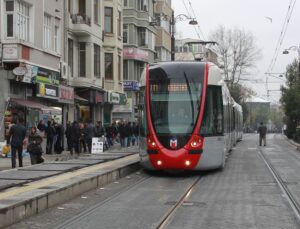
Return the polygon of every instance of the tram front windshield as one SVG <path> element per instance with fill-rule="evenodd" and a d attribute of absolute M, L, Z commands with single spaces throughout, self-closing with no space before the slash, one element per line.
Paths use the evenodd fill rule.
<path fill-rule="evenodd" d="M 195 69 L 195 66 L 178 67 L 174 66 L 165 68 L 161 67 L 150 69 L 150 98 L 151 114 L 153 126 L 158 135 L 184 135 L 192 133 L 196 123 L 200 110 L 204 73 L 204 68 L 197 66 Z"/>

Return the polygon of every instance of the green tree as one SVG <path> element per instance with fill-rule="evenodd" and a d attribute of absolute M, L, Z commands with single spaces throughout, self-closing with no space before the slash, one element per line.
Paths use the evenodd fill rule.
<path fill-rule="evenodd" d="M 286 87 L 282 87 L 281 91 L 282 91 L 281 103 L 282 103 L 285 115 L 285 121 L 287 125 L 286 135 L 290 138 L 294 138 L 295 139 L 297 138 L 296 133 L 296 128 L 300 123 L 300 82 L 298 68 L 298 61 L 294 60 L 291 64 L 287 66 L 286 77 L 287 81 L 286 83 Z"/>

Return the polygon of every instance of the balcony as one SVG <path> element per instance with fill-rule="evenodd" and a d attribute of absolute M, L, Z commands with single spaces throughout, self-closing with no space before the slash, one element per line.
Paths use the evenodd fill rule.
<path fill-rule="evenodd" d="M 79 14 L 71 14 L 70 17 L 70 21 L 69 26 L 73 33 L 78 36 L 88 36 L 92 34 L 91 22 L 91 18 L 85 15 Z"/>

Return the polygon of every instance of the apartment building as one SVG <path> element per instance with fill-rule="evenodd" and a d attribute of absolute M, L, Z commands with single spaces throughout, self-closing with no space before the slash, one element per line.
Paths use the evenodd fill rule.
<path fill-rule="evenodd" d="M 196 60 L 197 61 L 208 61 L 214 63 L 218 66 L 218 57 L 216 53 L 211 49 L 207 47 L 204 42 L 198 39 L 184 38 L 186 39 L 176 39 L 175 46 L 175 60 L 182 61 L 188 61 L 188 60 L 192 61 Z"/>
<path fill-rule="evenodd" d="M 121 25 L 122 5 L 121 0 L 74 0 L 67 3 L 66 8 L 66 32 L 65 43 L 67 52 L 64 57 L 66 64 L 67 74 L 66 78 L 70 85 L 74 87 L 75 93 L 75 105 L 69 107 L 69 120 L 73 119 L 86 121 L 90 119 L 94 121 L 102 120 L 104 124 L 110 123 L 113 106 L 126 103 L 126 98 L 123 93 L 122 82 L 122 48 Z"/>
<path fill-rule="evenodd" d="M 157 31 L 155 49 L 156 52 L 155 59 L 156 62 L 163 61 L 170 61 L 171 59 L 171 48 L 172 26 L 172 19 L 173 11 L 171 6 L 172 2 L 171 0 L 156 0 L 155 5 L 155 11 L 154 24 L 156 27 Z"/>
<path fill-rule="evenodd" d="M 63 7 L 64 0 L 1 0 L 0 5 L 0 75 L 1 79 L 0 90 L 0 119 L 1 123 L 0 140 L 3 140 L 8 131 L 10 124 L 18 117 L 24 118 L 27 127 L 35 125 L 41 120 L 47 121 L 53 118 L 62 121 L 62 110 L 65 103 L 72 99 L 72 95 L 65 97 L 60 97 L 59 91 L 62 83 L 60 76 L 60 61 L 63 54 L 63 39 L 62 32 L 64 28 L 63 19 L 64 8 Z"/>
<path fill-rule="evenodd" d="M 137 118 L 137 93 L 139 86 L 139 81 L 142 73 L 145 68 L 146 64 L 154 62 L 155 53 L 155 37 L 157 33 L 155 26 L 150 26 L 150 23 L 154 17 L 154 0 L 123 0 L 123 59 L 124 57 L 123 66 L 123 86 L 127 96 L 127 104 L 124 106 L 116 106 L 113 111 L 113 119 L 124 119 L 130 121 L 135 121 Z"/>

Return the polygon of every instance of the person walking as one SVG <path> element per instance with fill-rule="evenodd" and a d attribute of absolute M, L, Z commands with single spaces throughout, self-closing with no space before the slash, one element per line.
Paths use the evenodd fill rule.
<path fill-rule="evenodd" d="M 264 142 L 264 146 L 266 146 L 266 139 L 267 127 L 262 123 L 264 122 L 261 122 L 257 132 L 259 133 L 259 146 L 263 145 L 262 144 L 262 140 Z"/>
<path fill-rule="evenodd" d="M 47 139 L 46 148 L 46 154 L 52 154 L 53 143 L 55 134 L 55 127 L 54 129 L 53 125 L 51 121 L 49 121 L 47 122 L 48 126 L 47 126 L 45 131 Z"/>
<path fill-rule="evenodd" d="M 112 124 L 108 124 L 110 125 L 106 127 L 106 136 L 108 144 L 108 148 L 109 147 L 113 146 L 113 129 Z"/>
<path fill-rule="evenodd" d="M 95 129 L 95 137 L 99 137 L 98 138 L 105 136 L 105 130 L 103 126 L 101 121 L 97 121 L 97 123 Z"/>
<path fill-rule="evenodd" d="M 15 168 L 16 166 L 16 152 L 18 153 L 19 167 L 23 167 L 22 153 L 23 149 L 23 143 L 26 136 L 26 129 L 24 125 L 23 124 L 24 121 L 22 117 L 20 117 L 17 122 L 17 124 L 13 125 L 10 129 L 9 133 L 9 137 L 11 148 L 11 158 L 12 168 Z"/>
<path fill-rule="evenodd" d="M 96 130 L 94 124 L 93 125 L 91 118 L 88 122 L 87 126 L 86 127 L 86 140 L 88 148 L 88 152 L 91 153 L 92 145 L 92 140 L 95 136 L 96 134 Z"/>
<path fill-rule="evenodd" d="M 56 136 L 56 140 L 54 146 L 54 152 L 57 154 L 61 154 L 63 150 L 62 144 L 63 130 L 63 126 L 61 124 L 57 123 L 55 125 Z"/>
<path fill-rule="evenodd" d="M 29 152 L 32 165 L 41 163 L 43 162 L 42 157 L 42 153 L 43 153 L 41 145 L 43 138 L 37 133 L 37 129 L 36 127 L 32 127 L 29 134 L 28 138 L 28 142 L 27 151 Z"/>
<path fill-rule="evenodd" d="M 75 152 L 78 156 L 79 154 L 79 148 L 80 134 L 79 127 L 77 121 L 74 121 L 71 127 L 70 128 L 69 138 L 70 142 L 70 154 L 73 155 L 73 150 L 75 150 Z"/>
<path fill-rule="evenodd" d="M 86 151 L 86 138 L 87 140 L 86 126 L 83 122 L 79 122 L 79 131 L 80 135 L 79 142 L 79 152 L 81 153 L 83 153 L 81 152 L 86 153 L 87 149 Z"/>
<path fill-rule="evenodd" d="M 69 120 L 66 126 L 65 134 L 67 141 L 67 150 L 70 151 L 71 149 L 71 142 L 70 138 L 71 132 L 71 123 Z"/>

